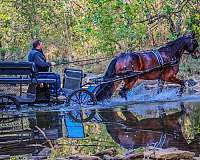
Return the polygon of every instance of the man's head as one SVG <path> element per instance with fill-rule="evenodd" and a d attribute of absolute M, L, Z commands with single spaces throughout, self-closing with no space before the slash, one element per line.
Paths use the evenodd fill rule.
<path fill-rule="evenodd" d="M 38 49 L 42 49 L 43 47 L 42 41 L 35 39 L 37 40 L 33 40 L 32 45 L 33 48 Z"/>

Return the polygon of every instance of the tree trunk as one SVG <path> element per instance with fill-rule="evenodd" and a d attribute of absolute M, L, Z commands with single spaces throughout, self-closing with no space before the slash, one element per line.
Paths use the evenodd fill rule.
<path fill-rule="evenodd" d="M 0 60 L 4 61 L 5 59 L 5 50 L 4 50 L 2 45 L 2 41 L 0 39 Z"/>

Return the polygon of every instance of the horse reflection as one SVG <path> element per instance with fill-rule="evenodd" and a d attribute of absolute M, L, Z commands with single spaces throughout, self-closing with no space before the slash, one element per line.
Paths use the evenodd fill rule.
<path fill-rule="evenodd" d="M 185 114 L 186 114 L 183 108 L 180 112 L 176 112 L 172 114 L 167 115 L 163 110 L 160 111 L 161 115 L 157 118 L 149 118 L 140 120 L 129 111 L 127 110 L 123 110 L 122 113 L 125 118 L 121 118 L 117 113 L 111 110 L 109 112 L 102 111 L 99 113 L 104 120 L 109 123 L 105 124 L 108 132 L 115 142 L 123 146 L 121 147 L 134 149 L 140 147 L 144 147 L 150 145 L 150 146 L 166 148 L 167 147 L 175 147 L 180 149 L 192 151 L 199 155 L 200 151 L 200 146 L 199 141 L 195 141 L 198 139 L 198 135 L 192 143 L 188 144 L 182 132 L 182 128 L 180 122 L 179 124 L 179 119 Z"/>

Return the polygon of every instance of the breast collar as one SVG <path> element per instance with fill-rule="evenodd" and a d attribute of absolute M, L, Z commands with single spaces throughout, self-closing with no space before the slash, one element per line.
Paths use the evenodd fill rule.
<path fill-rule="evenodd" d="M 153 49 L 152 52 L 155 56 L 159 65 L 162 67 L 164 65 L 164 61 L 160 53 L 157 49 Z"/>

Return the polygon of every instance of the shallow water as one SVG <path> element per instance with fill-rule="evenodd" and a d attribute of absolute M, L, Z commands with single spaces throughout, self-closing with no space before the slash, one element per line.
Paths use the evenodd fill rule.
<path fill-rule="evenodd" d="M 128 93 L 128 100 L 125 100 L 119 97 L 115 97 L 109 100 L 107 100 L 89 108 L 86 110 L 96 109 L 96 114 L 93 119 L 86 123 L 74 123 L 83 129 L 77 134 L 83 134 L 84 138 L 79 139 L 73 138 L 66 138 L 67 133 L 69 131 L 65 124 L 66 121 L 72 121 L 66 117 L 66 111 L 57 113 L 43 112 L 33 112 L 31 117 L 24 117 L 22 121 L 26 124 L 22 128 L 19 118 L 16 123 L 21 127 L 16 127 L 20 134 L 16 134 L 15 139 L 19 140 L 15 144 L 15 153 L 10 146 L 10 150 L 0 149 L 0 154 L 12 153 L 21 154 L 24 152 L 20 148 L 26 148 L 30 144 L 35 144 L 36 140 L 38 144 L 46 142 L 43 134 L 36 130 L 34 126 L 40 127 L 46 135 L 48 139 L 55 140 L 65 137 L 64 139 L 59 140 L 58 144 L 62 148 L 68 148 L 68 154 L 73 154 L 76 152 L 72 148 L 80 149 L 85 153 L 93 153 L 111 147 L 117 148 L 125 154 L 128 150 L 133 150 L 137 148 L 149 146 L 166 148 L 167 147 L 175 147 L 184 150 L 188 150 L 200 155 L 200 97 L 198 92 L 191 94 L 186 94 L 181 97 L 177 96 L 178 88 L 165 88 L 162 93 L 158 94 L 156 89 L 148 89 L 145 85 L 141 84 Z M 30 147 L 23 153 L 35 153 L 41 149 L 40 147 Z M 1 131 L 5 131 L 6 126 L 10 129 L 14 126 L 14 122 L 10 122 L 0 123 L 4 127 Z M 19 143 L 26 139 L 29 139 L 28 144 Z M 18 153 L 16 145 L 20 146 Z M 6 140 L 0 137 L 1 142 Z"/>

